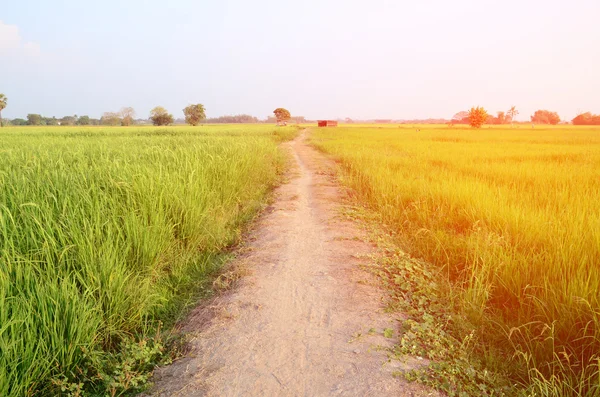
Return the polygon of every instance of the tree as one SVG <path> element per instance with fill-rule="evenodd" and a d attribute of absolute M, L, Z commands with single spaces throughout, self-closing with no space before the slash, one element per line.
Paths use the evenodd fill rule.
<path fill-rule="evenodd" d="M 38 114 L 28 114 L 27 117 L 27 124 L 30 125 L 42 125 L 42 117 Z"/>
<path fill-rule="evenodd" d="M 473 128 L 480 128 L 486 122 L 488 115 L 486 110 L 482 107 L 473 107 L 469 110 L 468 115 L 469 125 Z"/>
<path fill-rule="evenodd" d="M 77 123 L 79 125 L 90 125 L 90 120 L 89 116 L 85 115 L 78 118 Z"/>
<path fill-rule="evenodd" d="M 511 107 L 507 112 L 507 116 L 510 117 L 511 124 L 511 128 L 514 127 L 514 119 L 519 113 L 515 106 L 511 106 Z"/>
<path fill-rule="evenodd" d="M 28 124 L 27 120 L 19 118 L 17 118 L 12 120 L 12 125 L 17 126 L 23 126 Z"/>
<path fill-rule="evenodd" d="M 104 112 L 102 116 L 100 122 L 102 125 L 117 126 L 121 124 L 121 121 L 120 116 L 118 113 L 110 112 Z"/>
<path fill-rule="evenodd" d="M 135 112 L 135 110 L 131 107 L 123 107 L 120 112 L 121 120 L 121 125 L 125 126 L 129 126 L 133 124 L 134 124 Z"/>
<path fill-rule="evenodd" d="M 595 115 L 589 112 L 585 112 L 578 115 L 571 121 L 575 125 L 600 125 L 600 115 Z"/>
<path fill-rule="evenodd" d="M 285 126 L 285 122 L 291 118 L 291 114 L 290 113 L 287 109 L 283 108 L 278 108 L 273 111 L 275 115 L 277 121 L 277 125 L 284 124 Z"/>
<path fill-rule="evenodd" d="M 195 126 L 199 124 L 202 120 L 206 119 L 205 109 L 204 105 L 200 104 L 196 104 L 194 105 L 190 105 L 183 109 L 184 114 L 186 123 L 191 124 L 189 125 Z"/>
<path fill-rule="evenodd" d="M 209 118 L 205 119 L 205 123 L 230 123 L 228 124 L 235 123 L 257 123 L 260 121 L 255 117 L 250 115 L 244 114 L 240 114 L 238 115 L 230 115 L 220 116 L 216 118 Z"/>
<path fill-rule="evenodd" d="M 151 110 L 150 115 L 150 119 L 154 125 L 159 126 L 167 125 L 173 123 L 174 119 L 172 115 L 168 113 L 166 109 L 160 106 L 158 106 Z"/>
<path fill-rule="evenodd" d="M 537 110 L 531 118 L 531 123 L 542 124 L 548 124 L 555 125 L 560 122 L 560 117 L 556 112 L 552 112 L 547 110 Z"/>
<path fill-rule="evenodd" d="M 462 111 L 457 113 L 456 113 L 448 124 L 451 127 L 455 125 L 456 124 L 468 124 L 469 114 L 467 111 Z"/>
<path fill-rule="evenodd" d="M 77 119 L 76 116 L 64 116 L 60 121 L 60 125 L 64 126 L 67 125 L 71 126 L 76 124 Z"/>
<path fill-rule="evenodd" d="M 45 124 L 51 126 L 55 126 L 59 124 L 59 120 L 54 117 L 54 116 L 51 118 L 45 118 Z"/>
<path fill-rule="evenodd" d="M 508 116 L 502 111 L 498 111 L 497 114 L 496 120 L 496 124 L 505 124 L 507 120 Z"/>
<path fill-rule="evenodd" d="M 5 109 L 7 106 L 7 98 L 5 95 L 5 94 L 0 93 L 0 127 L 2 127 L 3 126 L 1 113 L 3 109 Z"/>

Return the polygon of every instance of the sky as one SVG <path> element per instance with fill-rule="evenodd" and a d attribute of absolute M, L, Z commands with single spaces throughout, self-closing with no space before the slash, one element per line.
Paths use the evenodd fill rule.
<path fill-rule="evenodd" d="M 78 0 L 3 1 L 0 11 L 0 92 L 8 96 L 8 105 L 1 115 L 9 118 L 24 117 L 29 113 L 60 117 L 73 114 L 100 117 L 103 112 L 116 111 L 125 106 L 134 106 L 138 117 L 145 119 L 153 106 L 162 105 L 177 117 L 183 117 L 182 109 L 190 103 L 204 103 L 209 117 L 245 113 L 266 119 L 276 107 L 286 107 L 293 115 L 317 118 L 393 119 L 450 118 L 457 112 L 479 105 L 494 113 L 514 105 L 521 112 L 517 119 L 527 120 L 536 109 L 556 111 L 565 120 L 585 111 L 600 112 L 600 0 L 453 0 L 366 0 L 305 0 L 299 1 L 249 0 L 108 0 L 91 2 Z"/>

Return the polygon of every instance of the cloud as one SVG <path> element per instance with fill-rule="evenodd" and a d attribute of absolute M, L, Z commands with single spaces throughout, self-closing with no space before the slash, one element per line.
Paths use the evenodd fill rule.
<path fill-rule="evenodd" d="M 39 56 L 41 54 L 41 50 L 39 44 L 31 41 L 24 41 L 20 35 L 18 27 L 15 25 L 6 24 L 0 20 L 0 55 L 23 55 L 35 57 Z"/>

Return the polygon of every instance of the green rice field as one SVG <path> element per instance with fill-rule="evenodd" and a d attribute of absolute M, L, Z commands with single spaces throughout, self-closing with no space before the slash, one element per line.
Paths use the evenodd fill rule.
<path fill-rule="evenodd" d="M 295 127 L 250 126 L 160 127 L 9 127 L 0 129 L 0 396 L 50 395 L 117 395 L 143 384 L 153 364 L 165 352 L 159 334 L 161 322 L 172 323 L 190 300 L 207 292 L 207 282 L 225 260 L 227 248 L 239 241 L 243 227 L 262 207 L 286 163 L 278 144 L 296 135 Z"/>

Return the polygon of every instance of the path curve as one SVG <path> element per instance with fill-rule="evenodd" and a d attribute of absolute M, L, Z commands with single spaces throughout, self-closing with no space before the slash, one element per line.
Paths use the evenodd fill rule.
<path fill-rule="evenodd" d="M 183 326 L 183 330 L 191 334 L 190 353 L 184 358 L 155 372 L 154 396 L 424 396 L 437 394 L 393 376 L 393 372 L 419 363 L 414 359 L 388 361 L 385 349 L 392 343 L 382 335 L 385 328 L 398 329 L 394 317 L 383 312 L 382 292 L 373 285 L 370 275 L 360 269 L 360 264 L 373 249 L 359 228 L 340 214 L 344 192 L 333 179 L 334 164 L 307 144 L 305 133 L 286 145 L 291 151 L 295 164 L 290 180 L 275 191 L 275 203 L 259 218 L 247 245 L 233 267 L 246 269 L 248 273 L 234 291 L 218 298 L 209 306 L 204 305 L 195 310 Z"/>

